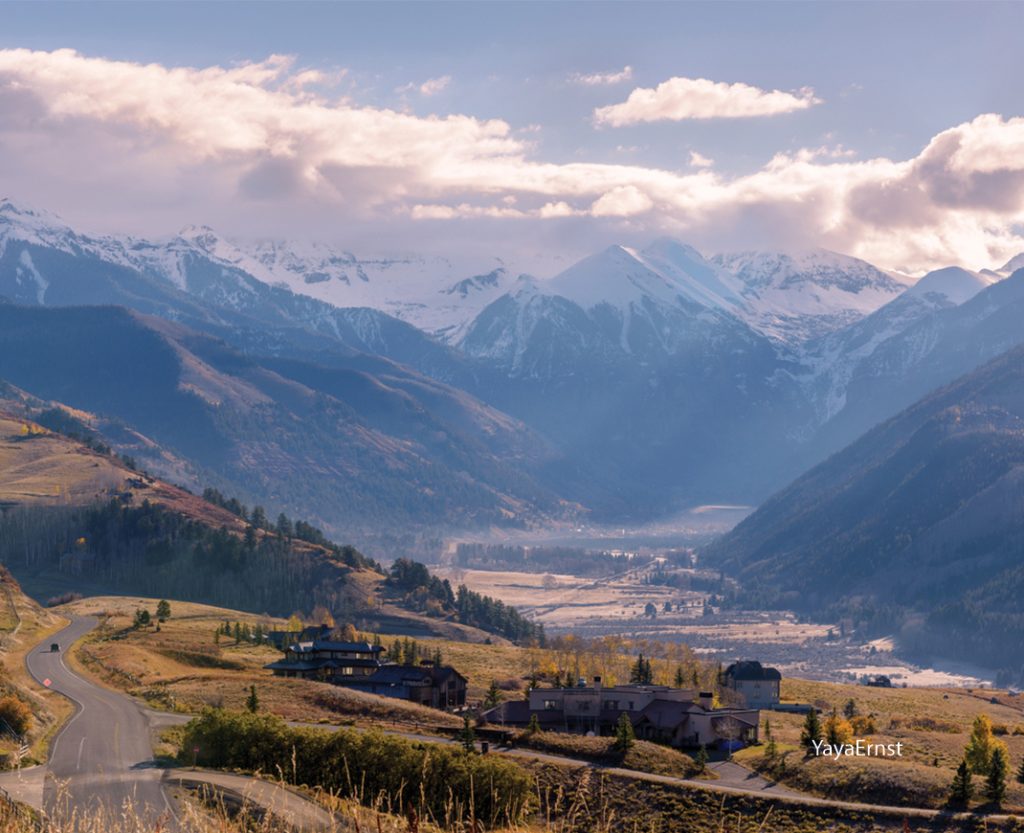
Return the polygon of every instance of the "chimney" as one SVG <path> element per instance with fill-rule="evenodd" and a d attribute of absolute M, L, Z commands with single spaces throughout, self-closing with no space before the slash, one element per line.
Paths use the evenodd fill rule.
<path fill-rule="evenodd" d="M 713 707 L 714 696 L 712 692 L 700 692 L 697 699 L 697 703 L 706 710 L 710 711 Z"/>
<path fill-rule="evenodd" d="M 599 693 L 602 688 L 602 680 L 601 676 L 594 676 L 593 681 L 594 687 Z"/>

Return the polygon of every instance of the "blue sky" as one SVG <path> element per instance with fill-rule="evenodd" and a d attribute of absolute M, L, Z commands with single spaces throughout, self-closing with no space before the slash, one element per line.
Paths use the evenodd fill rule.
<path fill-rule="evenodd" d="M 669 232 L 707 248 L 827 245 L 910 270 L 952 260 L 982 267 L 1018 246 L 1023 215 L 1018 172 L 1007 159 L 1017 146 L 1022 103 L 1024 4 L 1008 3 L 622 3 L 423 3 L 220 3 L 4 4 L 0 44 L 9 57 L 0 66 L 0 151 L 0 189 L 102 230 L 160 234 L 187 222 L 209 222 L 230 233 L 330 236 L 356 247 L 478 246 L 577 250 Z M 130 67 L 236 68 L 282 54 L 292 61 L 271 80 L 228 79 L 274 92 L 274 129 L 260 123 L 260 145 L 219 143 L 213 109 L 189 111 L 183 118 L 212 124 L 202 135 L 142 106 L 168 85 L 152 77 L 117 107 L 82 106 L 80 100 L 111 95 L 108 78 L 62 59 L 60 85 L 42 56 L 60 48 L 108 66 L 121 95 Z M 806 103 L 763 115 L 600 120 L 595 113 L 672 80 L 714 82 L 720 95 L 777 93 Z M 393 142 L 395 153 L 384 156 L 349 146 L 325 149 L 325 132 L 339 129 L 338 107 L 356 116 L 398 112 L 419 121 L 371 133 L 373 143 Z M 498 150 L 474 130 L 432 131 L 433 122 L 446 119 L 505 125 Z M 299 135 L 287 122 L 309 96 L 319 97 L 322 121 Z M 957 129 L 947 143 L 971 150 L 977 166 L 946 146 L 926 152 L 937 136 Z M 434 165 L 430 143 L 443 155 L 457 145 L 456 163 Z M 282 93 L 305 70 L 318 70 L 323 77 Z M 219 95 L 197 74 L 194 94 L 209 99 Z M 580 76 L 620 76 L 610 83 L 581 83 Z M 252 119 L 252 101 L 232 118 Z M 60 103 L 71 89 L 78 104 Z"/>

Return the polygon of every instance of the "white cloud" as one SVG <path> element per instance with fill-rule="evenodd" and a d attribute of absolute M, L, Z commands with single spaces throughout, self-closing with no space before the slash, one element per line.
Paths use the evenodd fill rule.
<path fill-rule="evenodd" d="M 172 68 L 84 57 L 72 51 L 0 50 L 0 191 L 118 230 L 144 231 L 138 223 L 222 222 L 233 233 L 345 233 L 347 242 L 360 230 L 375 241 L 385 234 L 399 246 L 420 238 L 436 245 L 512 247 L 517 239 L 565 246 L 567 223 L 579 247 L 625 234 L 675 234 L 704 247 L 820 245 L 861 256 L 886 267 L 914 271 L 955 262 L 981 265 L 1006 259 L 1024 248 L 1024 119 L 984 115 L 941 132 L 911 159 L 855 159 L 840 147 L 804 149 L 777 155 L 756 171 L 732 177 L 698 163 L 681 172 L 635 164 L 553 163 L 536 158 L 537 149 L 504 121 L 460 115 L 422 117 L 327 97 L 324 80 L 280 57 L 235 67 Z M 492 225 L 494 219 L 516 221 L 513 227 Z M 451 224 L 447 238 L 436 223 Z"/>
<path fill-rule="evenodd" d="M 701 78 L 696 79 L 675 77 L 659 84 L 656 88 L 635 88 L 625 102 L 598 108 L 594 113 L 595 122 L 601 125 L 619 127 L 638 123 L 671 120 L 762 117 L 781 114 L 805 109 L 821 102 L 808 87 L 793 93 L 776 90 L 768 91 L 742 83 L 723 83 Z"/>
<path fill-rule="evenodd" d="M 714 160 L 696 151 L 691 150 L 689 160 L 690 166 L 696 168 L 710 168 L 714 166 Z"/>
<path fill-rule="evenodd" d="M 612 189 L 595 201 L 591 207 L 590 213 L 596 217 L 627 217 L 645 213 L 655 206 L 653 200 L 643 191 L 632 185 L 624 185 Z"/>
<path fill-rule="evenodd" d="M 435 95 L 441 92 L 448 87 L 452 79 L 450 75 L 445 75 L 434 79 L 429 79 L 420 85 L 419 90 L 423 96 L 430 97 Z"/>
<path fill-rule="evenodd" d="M 574 73 L 568 77 L 571 83 L 587 86 L 606 86 L 618 84 L 632 79 L 633 75 L 632 67 L 627 65 L 622 70 L 615 72 L 594 73 L 590 74 Z"/>

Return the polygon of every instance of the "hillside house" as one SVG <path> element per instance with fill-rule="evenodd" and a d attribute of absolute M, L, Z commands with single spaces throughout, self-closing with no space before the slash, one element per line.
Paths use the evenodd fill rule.
<path fill-rule="evenodd" d="M 777 669 L 762 666 L 759 661 L 747 660 L 731 664 L 722 674 L 722 685 L 741 696 L 746 706 L 758 709 L 774 709 L 780 702 L 781 673 Z"/>
<path fill-rule="evenodd" d="M 383 647 L 364 642 L 346 642 L 323 639 L 316 639 L 306 642 L 295 642 L 284 649 L 284 658 L 265 667 L 278 676 L 331 681 L 340 677 L 365 677 L 377 671 L 382 665 L 380 658 Z"/>
<path fill-rule="evenodd" d="M 465 706 L 466 701 L 467 679 L 450 666 L 436 666 L 432 661 L 424 661 L 417 665 L 401 665 L 382 662 L 383 647 L 369 643 L 336 641 L 324 638 L 315 638 L 309 641 L 293 643 L 284 648 L 284 658 L 264 666 L 276 676 L 315 680 L 442 709 Z"/>
<path fill-rule="evenodd" d="M 503 726 L 526 727 L 534 716 L 544 731 L 612 736 L 623 713 L 632 721 L 636 737 L 681 747 L 711 746 L 724 741 L 757 742 L 760 712 L 752 709 L 714 708 L 713 694 L 653 685 L 629 685 L 604 688 L 599 677 L 595 677 L 593 685 L 581 684 L 572 688 L 538 688 L 531 691 L 526 700 L 505 702 L 482 715 L 487 722 Z"/>
<path fill-rule="evenodd" d="M 328 639 L 332 631 L 332 627 L 326 624 L 307 626 L 299 630 L 272 630 L 267 633 L 267 639 L 269 643 L 279 650 L 284 651 L 292 644 L 304 643 L 319 640 Z"/>
<path fill-rule="evenodd" d="M 450 666 L 437 666 L 428 660 L 418 665 L 384 665 L 369 675 L 348 680 L 335 680 L 340 685 L 374 694 L 396 698 L 438 709 L 458 708 L 465 705 L 468 682 L 466 678 Z"/>

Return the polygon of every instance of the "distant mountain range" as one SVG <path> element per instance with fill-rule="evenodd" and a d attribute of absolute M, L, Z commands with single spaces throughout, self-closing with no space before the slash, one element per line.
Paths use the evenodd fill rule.
<path fill-rule="evenodd" d="M 228 241 L 207 228 L 189 228 L 164 241 L 83 235 L 50 215 L 0 200 L 0 296 L 6 299 L 0 378 L 134 429 L 163 449 L 146 460 L 159 472 L 173 458 L 215 485 L 319 521 L 334 531 L 354 524 L 403 531 L 580 522 L 641 523 L 700 502 L 754 503 L 926 393 L 1024 341 L 1019 322 L 1023 275 L 1016 259 L 997 270 L 974 272 L 954 266 L 913 281 L 856 259 L 821 250 L 801 253 L 753 252 L 705 257 L 687 245 L 663 238 L 640 250 L 613 245 L 546 279 L 524 275 L 499 257 L 472 262 L 423 256 L 365 258 L 322 244 Z"/>

